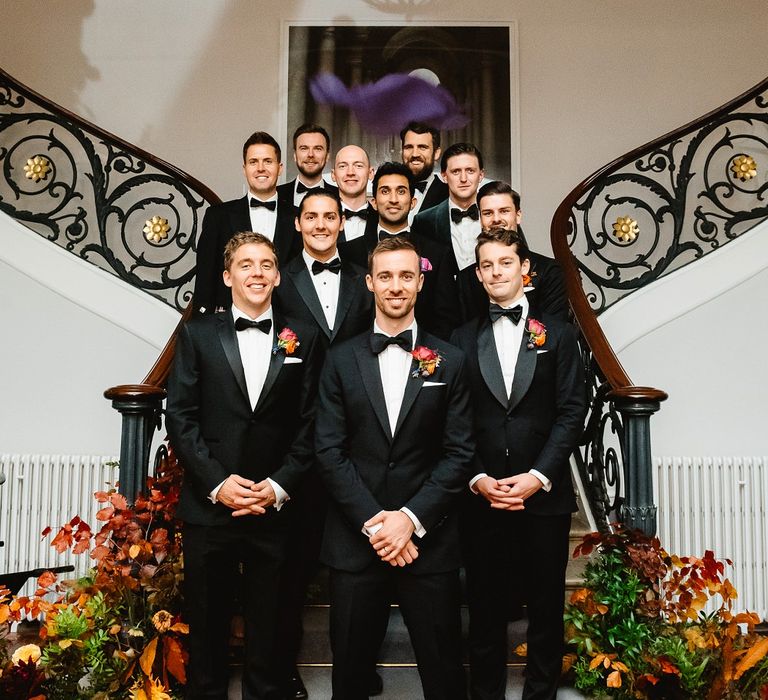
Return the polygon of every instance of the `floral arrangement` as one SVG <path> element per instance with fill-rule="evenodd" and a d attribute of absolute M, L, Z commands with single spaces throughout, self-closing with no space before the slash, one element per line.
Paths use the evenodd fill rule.
<path fill-rule="evenodd" d="M 21 647 L 8 659 L 8 639 L 0 639 L 0 696 L 6 700 L 58 700 L 126 698 L 132 700 L 172 700 L 182 698 L 187 658 L 186 645 L 187 626 L 180 620 L 182 569 L 181 545 L 175 514 L 182 474 L 172 453 L 165 451 L 153 477 L 148 478 L 146 496 L 139 496 L 132 507 L 114 490 L 95 493 L 96 499 L 105 506 L 95 516 L 103 524 L 96 533 L 77 516 L 62 526 L 51 542 L 58 551 L 89 552 L 95 564 L 89 575 L 76 581 L 60 581 L 49 571 L 38 578 L 38 589 L 32 597 L 11 597 L 7 591 L 0 591 L 0 624 L 20 620 L 23 615 L 41 619 L 38 643 Z"/>
<path fill-rule="evenodd" d="M 293 354 L 300 345 L 297 334 L 286 326 L 277 336 L 277 342 L 273 350 L 273 354 L 275 354 L 279 351 L 283 351 L 287 355 Z"/>
<path fill-rule="evenodd" d="M 576 688 L 593 697 L 710 700 L 722 698 L 768 698 L 768 639 L 754 632 L 760 618 L 752 613 L 731 613 L 736 591 L 724 574 L 726 561 L 717 560 L 710 550 L 702 557 L 679 557 L 666 553 L 658 539 L 619 528 L 610 535 L 588 534 L 573 555 L 587 555 L 595 549 L 599 552 L 586 566 L 585 587 L 573 592 L 565 614 L 567 643 L 575 650 L 568 659 Z M 720 606 L 713 614 L 702 612 L 710 600 L 720 600 Z"/>
<path fill-rule="evenodd" d="M 541 347 L 546 341 L 546 328 L 544 324 L 534 318 L 530 317 L 527 322 L 526 327 L 526 331 L 528 334 L 527 349 L 533 349 L 537 347 Z"/>
<path fill-rule="evenodd" d="M 412 374 L 413 378 L 421 377 L 426 378 L 432 375 L 443 360 L 442 356 L 436 351 L 424 346 L 416 346 L 411 354 L 417 363 L 417 367 Z"/>
<path fill-rule="evenodd" d="M 533 288 L 533 278 L 537 276 L 537 272 L 532 272 L 529 274 L 523 273 L 522 278 L 524 288 Z"/>

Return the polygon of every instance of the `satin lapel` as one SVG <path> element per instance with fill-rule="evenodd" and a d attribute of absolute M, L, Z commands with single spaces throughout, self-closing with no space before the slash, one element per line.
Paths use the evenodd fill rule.
<path fill-rule="evenodd" d="M 508 411 L 512 411 L 518 404 L 530 387 L 536 367 L 537 355 L 535 348 L 531 349 L 527 348 L 528 336 L 527 332 L 524 332 L 518 354 L 510 395 Z M 526 319 L 521 319 L 521 323 L 526 323 L 530 315 Z"/>
<path fill-rule="evenodd" d="M 217 329 L 220 341 L 226 357 L 237 383 L 249 405 L 250 405 L 244 371 L 235 332 L 234 323 L 230 310 L 218 315 L 218 324 Z"/>
<path fill-rule="evenodd" d="M 424 383 L 424 379 L 420 376 L 414 377 L 409 373 L 396 425 L 395 436 L 396 437 L 411 409 Z M 417 340 L 415 347 L 421 344 L 421 338 L 417 336 Z M 411 373 L 416 367 L 415 361 L 412 365 Z"/>
<path fill-rule="evenodd" d="M 477 341 L 478 349 L 478 360 L 480 371 L 488 388 L 500 404 L 506 409 L 508 405 L 504 379 L 496 347 L 491 321 L 486 319 L 481 322 L 481 327 L 478 333 Z"/>
<path fill-rule="evenodd" d="M 335 337 L 342 325 L 356 292 L 355 287 L 356 275 L 351 271 L 345 269 L 343 265 L 340 273 L 339 292 L 333 330 L 328 332 L 332 341 Z"/>
<path fill-rule="evenodd" d="M 271 353 L 269 365 L 266 378 L 254 410 L 255 413 L 260 409 L 276 380 L 283 365 L 285 358 L 285 353 L 281 351 Z M 277 336 L 282 330 L 284 326 L 279 318 L 275 317 L 272 332 L 273 348 L 277 342 Z"/>
<path fill-rule="evenodd" d="M 330 338 L 331 332 L 324 314 L 316 291 L 310 276 L 310 272 L 304 263 L 303 257 L 295 258 L 302 264 L 296 266 L 296 270 L 291 270 L 289 274 L 299 293 L 317 323 L 325 335 Z"/>
<path fill-rule="evenodd" d="M 287 260 L 291 251 L 292 245 L 292 236 L 299 235 L 294 226 L 295 210 L 291 202 L 282 201 L 278 199 L 277 208 L 276 224 L 273 242 L 278 256 L 278 260 Z"/>
<path fill-rule="evenodd" d="M 251 229 L 250 212 L 248 200 L 248 195 L 235 202 L 230 214 L 232 228 L 232 232 L 246 231 Z"/>
<path fill-rule="evenodd" d="M 354 351 L 360 370 L 360 376 L 372 407 L 386 435 L 391 438 L 392 433 L 389 422 L 377 356 L 370 350 L 368 334 L 361 337 L 361 342 L 355 345 Z"/>

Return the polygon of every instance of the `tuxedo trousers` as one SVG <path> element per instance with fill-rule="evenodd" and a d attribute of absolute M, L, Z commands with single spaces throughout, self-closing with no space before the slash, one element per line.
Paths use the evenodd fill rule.
<path fill-rule="evenodd" d="M 526 677 L 522 696 L 524 700 L 555 700 L 560 679 L 564 646 L 564 625 L 565 573 L 569 555 L 568 549 L 571 514 L 546 516 L 532 514 L 525 511 L 498 511 L 476 507 L 484 505 L 478 501 L 463 513 L 462 538 L 465 565 L 469 614 L 470 692 L 472 700 L 504 700 L 507 681 L 507 614 L 509 597 L 521 599 L 527 606 L 528 623 Z"/>
<path fill-rule="evenodd" d="M 331 605 L 330 616 L 330 633 L 333 656 L 333 700 L 367 700 L 371 669 L 375 666 L 381 641 L 386 631 L 391 603 L 398 603 L 413 646 L 425 700 L 466 700 L 466 684 L 461 656 L 460 588 L 458 571 L 414 575 L 404 567 L 394 567 L 378 559 L 359 573 L 331 569 L 330 582 Z"/>
<path fill-rule="evenodd" d="M 245 627 L 245 651 L 242 682 L 242 700 L 271 700 L 281 698 L 280 681 L 276 674 L 276 645 L 279 620 L 278 599 L 280 579 L 285 553 L 286 534 L 281 512 L 268 511 L 266 515 L 232 518 L 232 524 L 212 526 L 185 524 L 183 530 L 185 617 L 190 627 L 188 677 L 185 693 L 186 700 L 228 700 L 228 652 L 231 621 L 238 599 L 242 605 Z M 247 522 L 248 518 L 264 518 L 259 522 Z"/>

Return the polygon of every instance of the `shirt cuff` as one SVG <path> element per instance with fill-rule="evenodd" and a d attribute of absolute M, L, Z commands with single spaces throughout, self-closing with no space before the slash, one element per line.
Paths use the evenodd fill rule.
<path fill-rule="evenodd" d="M 552 484 L 550 480 L 542 473 L 535 469 L 530 469 L 529 473 L 535 476 L 542 483 L 542 487 L 545 492 L 549 492 L 552 488 Z"/>
<path fill-rule="evenodd" d="M 363 534 L 370 538 L 380 530 L 383 525 L 381 522 L 370 527 L 362 526 L 361 530 Z M 385 511 L 381 510 L 373 517 L 376 517 Z"/>
<path fill-rule="evenodd" d="M 225 482 L 227 480 L 225 479 L 214 488 L 210 493 L 208 497 L 211 502 L 215 504 L 218 502 L 217 497 L 218 493 Z"/>
<path fill-rule="evenodd" d="M 426 530 L 422 525 L 419 520 L 411 510 L 406 507 L 402 507 L 400 511 L 407 515 L 412 522 L 415 528 L 414 532 L 418 538 L 422 538 L 426 534 Z"/>
<path fill-rule="evenodd" d="M 487 476 L 487 473 L 478 473 L 471 479 L 469 483 L 469 487 L 472 492 L 476 494 L 479 493 L 475 487 L 476 482 L 483 478 Z"/>
<path fill-rule="evenodd" d="M 266 479 L 273 489 L 275 493 L 276 500 L 274 506 L 278 512 L 282 507 L 290 498 L 289 494 L 276 482 L 272 478 L 267 477 Z"/>

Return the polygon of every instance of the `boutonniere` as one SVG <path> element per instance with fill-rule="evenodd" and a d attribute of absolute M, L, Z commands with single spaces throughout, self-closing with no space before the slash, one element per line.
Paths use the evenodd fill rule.
<path fill-rule="evenodd" d="M 298 338 L 295 332 L 286 326 L 277 336 L 277 342 L 273 349 L 273 354 L 275 354 L 279 351 L 283 351 L 286 355 L 292 355 L 300 345 Z"/>
<path fill-rule="evenodd" d="M 411 353 L 414 359 L 419 364 L 412 374 L 413 378 L 421 377 L 426 378 L 432 375 L 443 360 L 442 356 L 436 351 L 424 346 L 417 346 Z"/>
<path fill-rule="evenodd" d="M 431 263 L 428 258 L 424 257 L 420 257 L 420 272 L 432 271 L 433 267 Z"/>
<path fill-rule="evenodd" d="M 523 287 L 533 287 L 533 278 L 537 276 L 537 272 L 533 272 L 529 274 L 522 274 Z"/>
<path fill-rule="evenodd" d="M 533 318 L 529 318 L 526 325 L 526 331 L 528 334 L 527 348 L 530 350 L 543 345 L 546 340 L 546 328 L 544 324 Z"/>

